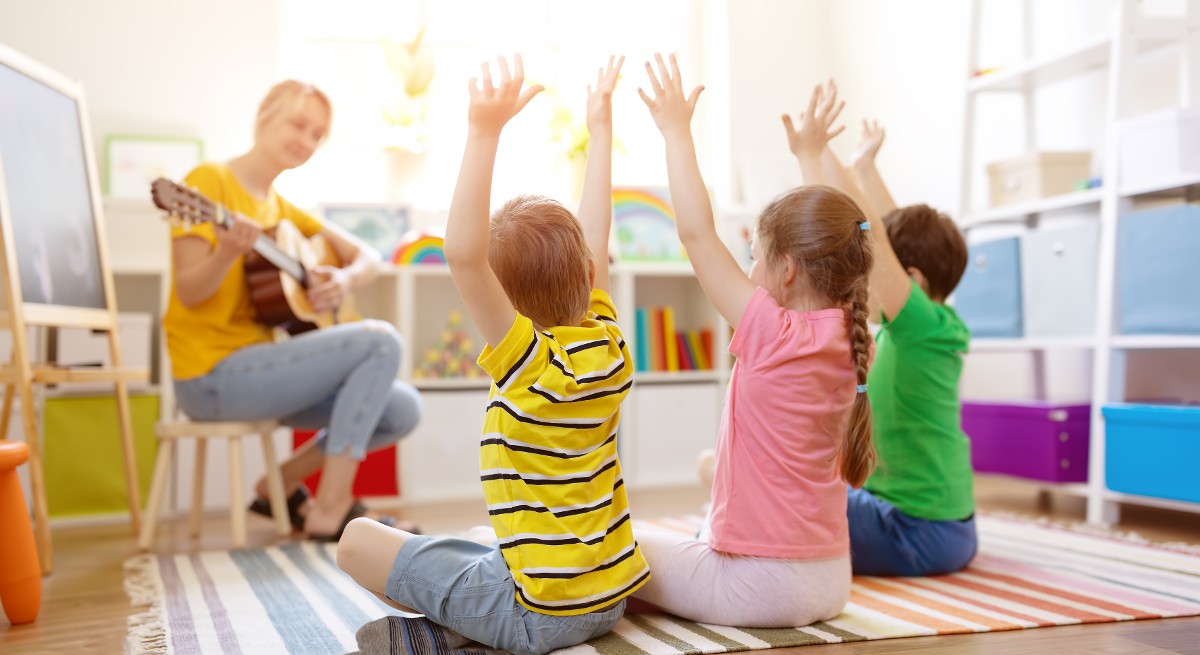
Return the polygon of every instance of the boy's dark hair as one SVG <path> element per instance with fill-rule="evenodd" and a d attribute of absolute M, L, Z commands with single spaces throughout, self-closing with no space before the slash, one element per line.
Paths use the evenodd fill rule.
<path fill-rule="evenodd" d="M 954 290 L 964 274 L 968 261 L 968 249 L 961 231 L 950 217 L 925 204 L 918 204 L 895 209 L 883 218 L 892 247 L 904 269 L 915 268 L 921 271 L 929 285 L 928 296 L 937 301 L 944 301 Z"/>

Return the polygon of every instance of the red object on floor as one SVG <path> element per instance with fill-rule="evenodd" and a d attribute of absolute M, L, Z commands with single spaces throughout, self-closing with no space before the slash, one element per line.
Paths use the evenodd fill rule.
<path fill-rule="evenodd" d="M 31 522 L 16 469 L 29 458 L 29 450 L 24 442 L 0 440 L 0 602 L 9 621 L 13 626 L 33 622 L 39 613 L 42 589 L 41 571 Z"/>
<path fill-rule="evenodd" d="M 370 453 L 360 466 L 353 487 L 353 496 L 399 496 L 396 446 L 394 445 Z M 316 431 L 304 430 L 294 430 L 293 442 L 295 448 L 312 439 Z M 310 492 L 315 494 L 320 478 L 319 472 L 304 480 Z"/>

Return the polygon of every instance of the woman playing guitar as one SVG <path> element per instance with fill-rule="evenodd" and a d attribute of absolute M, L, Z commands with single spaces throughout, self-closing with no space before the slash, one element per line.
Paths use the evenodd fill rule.
<path fill-rule="evenodd" d="M 185 183 L 232 213 L 227 229 L 209 222 L 172 228 L 173 285 L 164 323 L 179 407 L 193 420 L 279 420 L 290 426 L 321 429 L 317 439 L 308 442 L 281 464 L 292 524 L 311 538 L 338 539 L 345 524 L 365 511 L 352 495 L 352 484 L 359 464 L 369 451 L 392 444 L 415 428 L 420 416 L 420 400 L 415 388 L 396 380 L 401 354 L 400 338 L 389 324 L 373 320 L 344 323 L 275 343 L 271 328 L 257 321 L 243 262 L 261 235 L 287 220 L 306 237 L 324 236 L 345 266 L 316 266 L 307 271 L 307 300 L 314 312 L 336 312 L 352 289 L 374 280 L 380 267 L 380 256 L 349 233 L 304 212 L 274 193 L 273 182 L 281 172 L 305 164 L 327 135 L 332 114 L 329 99 L 317 88 L 290 80 L 272 87 L 258 110 L 253 148 L 227 163 L 206 163 L 189 173 Z M 258 481 L 252 511 L 269 514 L 265 478 Z M 323 472 L 315 498 L 309 499 L 301 481 L 318 470 Z"/>

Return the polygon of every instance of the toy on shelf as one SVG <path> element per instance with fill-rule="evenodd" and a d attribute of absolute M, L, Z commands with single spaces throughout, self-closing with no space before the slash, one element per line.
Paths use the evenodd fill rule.
<path fill-rule="evenodd" d="M 613 189 L 613 212 L 618 244 L 617 250 L 621 259 L 631 261 L 686 261 L 687 257 L 677 235 L 674 213 L 669 200 L 669 190 L 659 187 L 618 187 Z"/>
<path fill-rule="evenodd" d="M 403 235 L 392 256 L 392 263 L 399 265 L 426 264 L 446 264 L 446 259 L 444 253 L 444 237 L 431 231 L 425 230 L 411 230 Z"/>
<path fill-rule="evenodd" d="M 452 311 L 448 316 L 446 326 L 442 332 L 437 344 L 428 349 L 414 369 L 414 378 L 424 379 L 449 378 L 477 378 L 480 374 L 476 362 L 477 355 L 474 346 L 463 325 L 463 317 L 460 311 Z"/>

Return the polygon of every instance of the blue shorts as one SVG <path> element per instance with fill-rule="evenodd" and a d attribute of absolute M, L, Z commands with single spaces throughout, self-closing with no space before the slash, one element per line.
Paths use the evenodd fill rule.
<path fill-rule="evenodd" d="M 482 644 L 510 651 L 516 655 L 540 655 L 556 649 L 575 645 L 609 632 L 624 614 L 625 599 L 602 610 L 580 615 L 557 616 L 533 612 L 516 602 L 516 587 L 500 549 L 461 539 L 415 536 L 408 539 L 399 552 L 387 581 L 385 595 L 390 599 L 423 614 L 432 621 Z"/>
<path fill-rule="evenodd" d="M 916 518 L 906 514 L 887 502 L 862 489 L 850 488 L 847 509 L 849 527 L 852 567 L 854 575 L 905 576 L 926 576 L 950 573 L 965 568 L 976 555 L 977 541 L 974 517 L 956 521 L 939 521 Z"/>

